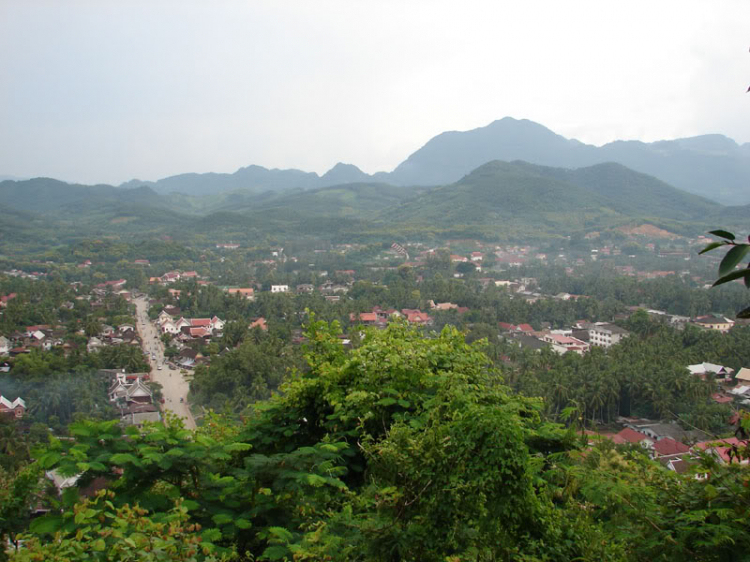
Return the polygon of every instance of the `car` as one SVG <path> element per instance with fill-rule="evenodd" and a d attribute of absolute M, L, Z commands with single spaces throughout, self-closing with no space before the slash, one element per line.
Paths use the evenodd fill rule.
<path fill-rule="evenodd" d="M 162 365 L 158 365 L 158 370 L 162 370 L 163 366 Z"/>
<path fill-rule="evenodd" d="M 181 397 L 180 399 L 180 403 L 183 403 L 184 402 L 184 398 Z"/>

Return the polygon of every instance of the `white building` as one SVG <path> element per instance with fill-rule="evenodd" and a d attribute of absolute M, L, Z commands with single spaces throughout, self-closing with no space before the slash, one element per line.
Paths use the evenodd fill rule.
<path fill-rule="evenodd" d="M 274 293 L 284 293 L 289 292 L 289 286 L 287 285 L 272 285 L 271 288 L 271 292 Z"/>
<path fill-rule="evenodd" d="M 589 330 L 589 343 L 594 346 L 608 348 L 616 344 L 629 335 L 628 331 L 613 324 L 601 322 L 599 323 L 595 323 Z"/>

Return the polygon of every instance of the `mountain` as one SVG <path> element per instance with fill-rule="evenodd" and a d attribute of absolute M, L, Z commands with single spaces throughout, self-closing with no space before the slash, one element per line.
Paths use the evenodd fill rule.
<path fill-rule="evenodd" d="M 191 196 L 205 196 L 231 191 L 243 191 L 252 195 L 267 191 L 285 192 L 294 189 L 313 189 L 351 183 L 383 183 L 402 186 L 434 186 L 454 183 L 476 168 L 492 160 L 512 161 L 519 160 L 546 166 L 574 169 L 612 162 L 655 177 L 680 189 L 729 205 L 750 204 L 750 143 L 741 145 L 723 135 L 705 135 L 681 139 L 648 143 L 637 141 L 617 141 L 598 147 L 564 137 L 535 122 L 506 117 L 479 128 L 462 132 L 454 131 L 442 133 L 431 139 L 392 171 L 368 175 L 354 165 L 339 163 L 323 175 L 294 169 L 269 169 L 254 165 L 242 168 L 231 174 L 213 173 L 176 175 L 153 182 L 134 180 L 124 183 L 120 187 L 149 186 L 159 194 L 178 193 Z"/>
<path fill-rule="evenodd" d="M 675 188 L 651 176 L 635 171 L 616 163 L 608 163 L 574 169 L 545 167 L 519 162 L 514 163 L 527 168 L 532 172 L 550 177 L 576 185 L 600 196 L 605 196 L 608 204 L 621 213 L 633 216 L 656 216 L 679 220 L 692 220 L 713 214 L 721 206 L 705 198 Z"/>
<path fill-rule="evenodd" d="M 255 194 L 265 191 L 277 191 L 281 192 L 297 188 L 312 189 L 348 183 L 367 182 L 373 179 L 354 165 L 339 163 L 322 176 L 312 172 L 305 172 L 295 169 L 269 169 L 255 165 L 242 168 L 231 174 L 213 173 L 191 173 L 172 176 L 153 182 L 134 180 L 124 183 L 119 187 L 128 188 L 143 186 L 149 186 L 159 194 L 178 193 L 194 196 L 210 195 L 230 191 L 243 191 Z"/>
<path fill-rule="evenodd" d="M 673 186 L 730 205 L 750 203 L 750 144 L 741 145 L 722 135 L 707 135 L 690 138 L 649 143 L 637 141 L 618 141 L 597 147 L 563 137 L 535 122 L 507 117 L 483 127 L 463 132 L 445 132 L 433 138 L 393 170 L 384 181 L 399 185 L 442 185 L 455 182 L 475 168 L 491 160 L 523 160 L 531 163 L 566 168 L 578 168 L 606 162 L 615 162 L 637 171 L 652 175 Z"/>
<path fill-rule="evenodd" d="M 168 203 L 147 186 L 130 189 L 122 189 L 107 185 L 96 185 L 92 186 L 68 183 L 48 178 L 36 178 L 28 180 L 16 181 L 11 180 L 0 182 L 0 203 L 19 210 L 40 213 L 65 210 L 81 211 L 98 209 L 106 205 L 136 204 L 151 207 L 163 207 Z"/>
<path fill-rule="evenodd" d="M 479 167 L 454 184 L 432 189 L 395 207 L 382 211 L 379 216 L 388 229 L 402 231 L 420 231 L 449 234 L 509 238 L 563 236 L 576 232 L 592 231 L 635 222 L 649 222 L 683 231 L 702 228 L 707 217 L 719 213 L 724 207 L 705 199 L 678 190 L 658 180 L 615 164 L 605 164 L 577 170 L 544 167 L 523 162 L 492 161 Z"/>

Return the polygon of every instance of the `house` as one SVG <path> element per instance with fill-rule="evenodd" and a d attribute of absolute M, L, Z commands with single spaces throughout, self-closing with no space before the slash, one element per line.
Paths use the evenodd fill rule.
<path fill-rule="evenodd" d="M 219 249 L 237 249 L 241 246 L 239 244 L 229 243 L 225 243 L 221 244 L 216 244 L 216 248 Z"/>
<path fill-rule="evenodd" d="M 445 311 L 454 309 L 458 309 L 458 305 L 453 303 L 448 302 L 442 303 L 434 303 L 434 301 L 430 301 L 430 305 L 432 309 L 441 311 Z"/>
<path fill-rule="evenodd" d="M 160 324 L 164 324 L 164 323 L 173 321 L 174 317 L 175 316 L 167 312 L 165 307 L 165 309 L 160 312 L 157 318 L 157 322 Z"/>
<path fill-rule="evenodd" d="M 560 354 L 571 352 L 577 353 L 581 355 L 589 350 L 589 344 L 576 338 L 569 336 L 551 333 L 548 333 L 543 336 L 543 341 L 551 344 L 553 350 Z"/>
<path fill-rule="evenodd" d="M 349 317 L 352 323 L 359 323 L 365 325 L 377 325 L 380 321 L 377 313 L 373 312 L 364 312 L 357 314 L 351 313 Z"/>
<path fill-rule="evenodd" d="M 740 464 L 749 464 L 750 460 L 746 459 L 740 460 L 736 454 L 737 447 L 744 447 L 748 442 L 732 436 L 732 438 L 718 439 L 696 443 L 692 450 L 705 452 L 718 458 L 721 463 L 730 464 L 736 461 Z"/>
<path fill-rule="evenodd" d="M 484 255 L 480 252 L 475 251 L 471 253 L 471 261 L 475 262 L 479 262 L 483 261 L 483 259 Z"/>
<path fill-rule="evenodd" d="M 265 318 L 261 317 L 258 318 L 253 320 L 252 320 L 248 327 L 248 328 L 252 330 L 252 329 L 257 327 L 264 331 L 267 331 L 268 329 L 267 323 Z"/>
<path fill-rule="evenodd" d="M 161 283 L 173 283 L 177 282 L 180 278 L 180 273 L 176 271 L 166 272 L 160 279 Z"/>
<path fill-rule="evenodd" d="M 0 356 L 8 354 L 11 348 L 11 345 L 10 340 L 3 336 L 0 336 Z"/>
<path fill-rule="evenodd" d="M 310 284 L 301 284 L 296 286 L 296 292 L 299 294 L 309 294 L 313 293 L 315 288 L 314 285 Z"/>
<path fill-rule="evenodd" d="M 132 425 L 140 427 L 146 422 L 157 423 L 161 421 L 161 417 L 159 412 L 155 405 L 151 403 L 139 403 L 133 402 L 121 410 L 121 417 L 120 424 L 126 426 Z"/>
<path fill-rule="evenodd" d="M 608 348 L 620 342 L 620 341 L 631 334 L 628 331 L 613 324 L 602 322 L 598 322 L 589 328 L 589 341 L 592 345 L 600 347 Z"/>
<path fill-rule="evenodd" d="M 150 266 L 150 263 L 148 259 L 136 259 L 135 261 L 134 259 L 134 264 L 139 265 Z"/>
<path fill-rule="evenodd" d="M 15 293 L 10 293 L 10 294 L 2 296 L 0 296 L 0 308 L 3 308 L 7 306 L 9 301 L 16 297 L 18 295 Z"/>
<path fill-rule="evenodd" d="M 654 458 L 663 457 L 673 457 L 689 453 L 690 447 L 680 442 L 670 438 L 664 438 L 653 444 Z"/>
<path fill-rule="evenodd" d="M 289 292 L 289 286 L 287 285 L 272 285 L 271 288 L 271 292 L 274 293 L 284 293 Z"/>
<path fill-rule="evenodd" d="M 194 279 L 198 277 L 198 275 L 196 271 L 188 271 L 181 274 L 181 278 L 186 279 Z"/>
<path fill-rule="evenodd" d="M 692 323 L 697 326 L 706 329 L 716 330 L 722 333 L 727 333 L 734 325 L 734 321 L 722 316 L 708 315 L 699 317 L 693 319 Z"/>
<path fill-rule="evenodd" d="M 624 425 L 647 436 L 655 442 L 662 439 L 669 438 L 682 442 L 695 442 L 706 439 L 711 436 L 704 432 L 699 430 L 685 430 L 676 423 L 663 423 L 655 421 L 642 419 L 620 418 Z"/>
<path fill-rule="evenodd" d="M 712 393 L 711 398 L 715 403 L 720 404 L 727 404 L 733 402 L 733 397 L 720 393 Z"/>
<path fill-rule="evenodd" d="M 86 347 L 88 354 L 96 351 L 100 348 L 104 346 L 104 343 L 99 338 L 95 337 L 91 337 L 88 342 Z"/>
<path fill-rule="evenodd" d="M 230 295 L 239 295 L 247 300 L 252 301 L 254 300 L 254 288 L 229 288 L 225 291 Z"/>
<path fill-rule="evenodd" d="M 744 367 L 740 369 L 735 377 L 735 380 L 744 383 L 750 383 L 750 369 Z"/>
<path fill-rule="evenodd" d="M 687 368 L 691 374 L 698 376 L 704 381 L 710 373 L 716 377 L 731 380 L 731 376 L 734 372 L 734 369 L 715 364 L 705 362 L 700 364 L 690 365 Z"/>
<path fill-rule="evenodd" d="M 648 449 L 652 448 L 656 440 L 644 434 L 629 427 L 626 427 L 612 437 L 612 441 L 618 444 L 623 444 L 627 443 L 634 444 L 638 444 L 644 448 Z"/>
<path fill-rule="evenodd" d="M 422 325 L 428 325 L 433 323 L 433 319 L 428 315 L 424 313 L 417 309 L 402 309 L 401 312 L 409 323 L 414 323 Z"/>
<path fill-rule="evenodd" d="M 0 414 L 12 416 L 18 419 L 22 418 L 24 416 L 26 409 L 26 404 L 24 400 L 18 397 L 12 402 L 1 395 L 0 396 Z"/>
<path fill-rule="evenodd" d="M 128 377 L 125 373 L 116 373 L 115 378 L 108 391 L 110 402 L 123 401 L 127 403 L 133 402 L 143 404 L 152 402 L 152 392 L 141 376 L 137 376 L 133 379 Z"/>

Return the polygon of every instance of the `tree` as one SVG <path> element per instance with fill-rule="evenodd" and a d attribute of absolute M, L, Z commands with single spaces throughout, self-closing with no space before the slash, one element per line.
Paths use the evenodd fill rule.
<path fill-rule="evenodd" d="M 719 268 L 719 278 L 714 282 L 713 287 L 722 285 L 731 281 L 742 279 L 746 287 L 750 288 L 750 262 L 744 268 L 735 269 L 741 264 L 748 254 L 750 250 L 750 243 L 746 243 L 738 242 L 734 234 L 725 230 L 715 230 L 708 232 L 723 240 L 713 242 L 709 244 L 701 250 L 701 254 L 726 246 L 730 247 L 721 261 Z M 737 318 L 750 318 L 750 306 L 737 313 Z M 750 242 L 750 236 L 747 241 Z"/>

